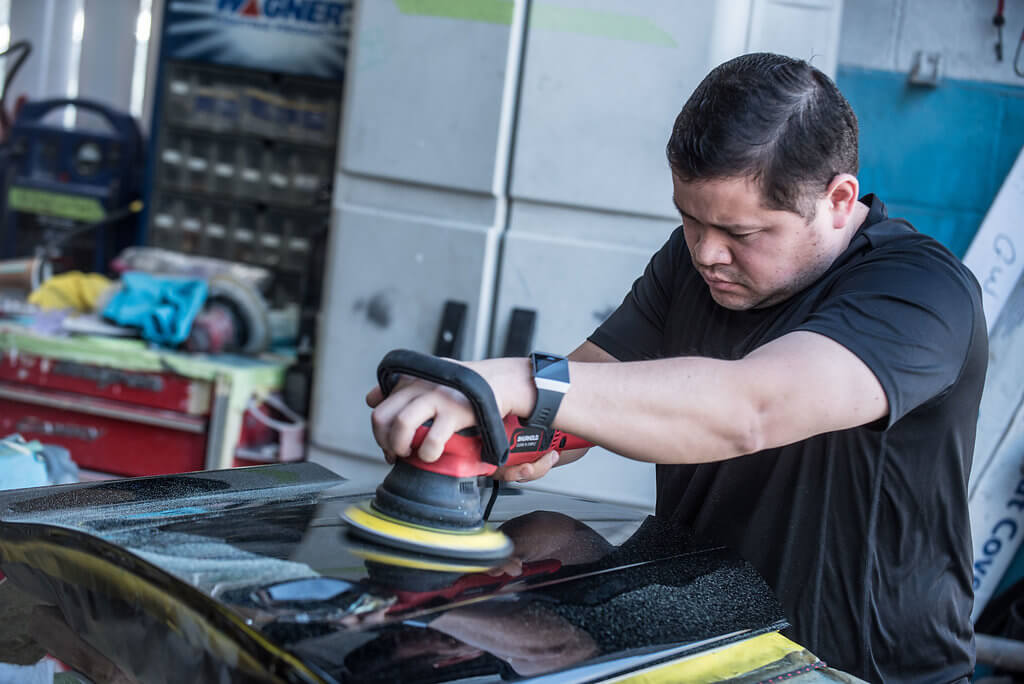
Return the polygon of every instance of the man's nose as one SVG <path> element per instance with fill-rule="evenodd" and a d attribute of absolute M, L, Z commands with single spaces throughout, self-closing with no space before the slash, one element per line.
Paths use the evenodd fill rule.
<path fill-rule="evenodd" d="M 694 251 L 694 258 L 700 266 L 707 267 L 731 263 L 731 253 L 723 236 L 713 229 L 704 229 L 700 235 Z"/>

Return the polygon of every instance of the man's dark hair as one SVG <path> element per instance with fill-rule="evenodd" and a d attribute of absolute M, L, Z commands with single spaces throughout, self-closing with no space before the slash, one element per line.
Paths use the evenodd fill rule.
<path fill-rule="evenodd" d="M 795 212 L 809 219 L 814 215 L 813 197 L 824 190 L 838 173 L 856 174 L 858 167 L 858 122 L 849 104 L 830 78 L 803 60 L 769 53 L 752 53 L 735 58 L 714 68 L 694 91 L 676 119 L 666 152 L 673 172 L 684 182 L 747 176 L 759 182 L 765 207 Z"/>

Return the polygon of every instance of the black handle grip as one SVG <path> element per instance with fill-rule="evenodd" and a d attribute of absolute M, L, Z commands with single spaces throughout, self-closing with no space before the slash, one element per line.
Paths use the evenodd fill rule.
<path fill-rule="evenodd" d="M 385 355 L 377 369 L 378 383 L 385 395 L 389 395 L 397 382 L 396 374 L 408 375 L 453 388 L 463 394 L 469 401 L 474 411 L 483 444 L 481 459 L 500 468 L 507 460 L 509 453 L 508 439 L 493 391 L 487 383 L 479 374 L 457 363 L 411 350 L 393 350 Z"/>

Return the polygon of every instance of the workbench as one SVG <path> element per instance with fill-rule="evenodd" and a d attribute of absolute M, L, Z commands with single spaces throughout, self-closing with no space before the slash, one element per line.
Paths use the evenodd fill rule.
<path fill-rule="evenodd" d="M 154 347 L 140 340 L 81 335 L 59 337 L 40 334 L 16 323 L 0 322 L 0 435 L 18 432 L 27 438 L 65 446 L 85 471 L 124 476 L 152 475 L 225 468 L 259 459 L 258 450 L 245 450 L 251 434 L 246 410 L 281 388 L 285 370 L 292 360 L 285 356 L 265 357 L 189 354 Z M 239 459 L 239 446 L 250 459 Z"/>

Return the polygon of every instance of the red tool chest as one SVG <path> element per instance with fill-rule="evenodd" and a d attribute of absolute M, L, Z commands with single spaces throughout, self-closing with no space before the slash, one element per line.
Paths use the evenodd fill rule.
<path fill-rule="evenodd" d="M 200 470 L 204 469 L 210 408 L 211 383 L 182 377 L 169 373 L 147 373 L 121 370 L 18 353 L 5 355 L 0 363 L 0 434 L 19 433 L 26 438 L 64 446 L 71 452 L 73 460 L 85 469 L 124 476 L 153 475 Z"/>
<path fill-rule="evenodd" d="M 227 465 L 246 465 L 254 463 L 252 454 L 270 454 L 263 462 L 274 459 L 276 435 L 252 420 L 251 410 L 236 418 L 236 432 L 224 434 L 230 408 L 215 401 L 215 382 L 192 378 L 173 372 L 150 372 L 121 369 L 9 350 L 0 355 L 0 435 L 18 432 L 27 438 L 68 448 L 74 461 L 85 470 L 122 476 L 160 475 L 223 467 L 223 463 L 210 463 L 221 448 L 211 442 L 217 439 L 231 440 L 230 453 L 241 452 L 245 458 L 229 460 Z"/>
<path fill-rule="evenodd" d="M 209 415 L 211 382 L 193 379 L 171 373 L 153 373 L 130 371 L 43 357 L 22 353 L 6 353 L 0 361 L 0 382 L 19 384 L 129 403 L 134 405 L 195 415 Z"/>

